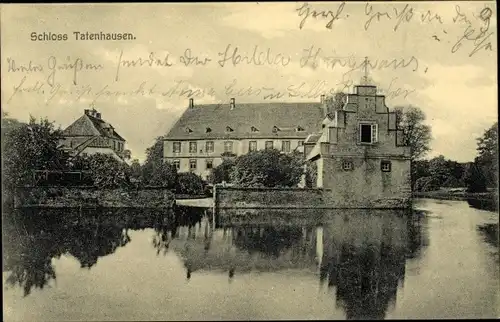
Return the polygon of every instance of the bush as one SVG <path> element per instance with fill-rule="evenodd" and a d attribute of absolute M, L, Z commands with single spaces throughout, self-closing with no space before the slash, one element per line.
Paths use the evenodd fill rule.
<path fill-rule="evenodd" d="M 141 182 L 143 185 L 156 186 L 161 186 L 170 188 L 174 188 L 176 184 L 177 179 L 177 169 L 171 164 L 167 162 L 146 162 L 142 167 L 142 173 Z"/>
<path fill-rule="evenodd" d="M 440 186 L 440 182 L 437 178 L 430 176 L 426 176 L 428 177 L 423 177 L 416 180 L 414 188 L 415 191 L 423 192 L 439 190 Z"/>
<path fill-rule="evenodd" d="M 90 174 L 90 180 L 95 187 L 102 188 L 116 188 L 125 187 L 130 184 L 130 167 L 125 163 L 114 158 L 112 155 L 98 153 L 84 157 L 77 157 L 72 162 L 72 169 L 77 170 L 88 170 Z"/>
<path fill-rule="evenodd" d="M 469 165 L 465 172 L 464 179 L 465 183 L 467 187 L 467 192 L 485 192 L 488 190 L 486 189 L 487 185 L 486 178 L 481 168 L 475 163 Z"/>
<path fill-rule="evenodd" d="M 316 162 L 307 162 L 306 165 L 305 182 L 305 186 L 309 188 L 313 188 L 317 187 L 317 171 L 318 171 Z"/>
<path fill-rule="evenodd" d="M 235 163 L 232 159 L 225 159 L 220 165 L 212 169 L 212 170 L 208 178 L 208 181 L 213 184 L 222 183 L 223 181 L 228 182 L 230 182 L 231 178 L 231 172 L 233 171 Z"/>
<path fill-rule="evenodd" d="M 180 194 L 184 194 L 197 195 L 204 194 L 205 183 L 200 176 L 190 172 L 185 173 L 178 173 L 177 178 L 176 193 Z"/>
<path fill-rule="evenodd" d="M 301 154 L 283 154 L 279 151 L 275 149 L 251 152 L 236 159 L 234 169 L 231 173 L 232 183 L 243 186 L 270 187 L 295 187 L 300 182 L 303 171 L 303 164 Z"/>

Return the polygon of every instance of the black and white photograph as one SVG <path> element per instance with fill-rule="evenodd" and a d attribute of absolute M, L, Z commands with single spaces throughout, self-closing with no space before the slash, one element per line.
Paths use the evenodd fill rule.
<path fill-rule="evenodd" d="M 497 6 L 495 1 L 372 1 L 285 2 L 45 3 L 0 4 L 3 321 L 129 321 L 478 319 L 500 317 L 498 150 Z"/>

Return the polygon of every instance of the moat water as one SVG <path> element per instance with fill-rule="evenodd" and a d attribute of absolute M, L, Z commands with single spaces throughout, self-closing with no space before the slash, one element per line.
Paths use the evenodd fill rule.
<path fill-rule="evenodd" d="M 421 199 L 416 201 L 412 212 L 404 214 L 392 211 L 314 211 L 310 213 L 284 211 L 277 215 L 272 212 L 230 214 L 213 230 L 211 216 L 205 217 L 204 209 L 180 208 L 173 212 L 161 212 L 153 210 L 83 210 L 67 209 L 59 211 L 31 210 L 3 214 L 3 271 L 4 321 L 99 320 L 214 320 L 293 319 L 494 318 L 499 316 L 498 214 L 474 203 Z"/>

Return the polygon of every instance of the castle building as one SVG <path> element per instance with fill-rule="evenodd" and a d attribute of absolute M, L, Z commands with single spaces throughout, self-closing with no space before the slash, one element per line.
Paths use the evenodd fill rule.
<path fill-rule="evenodd" d="M 397 127 L 396 112 L 391 112 L 385 104 L 385 96 L 377 94 L 377 86 L 365 85 L 357 85 L 354 94 L 347 94 L 347 99 L 343 107 L 331 112 L 324 118 L 322 131 L 310 135 L 305 141 L 305 151 L 306 159 L 318 163 L 317 186 L 323 188 L 325 200 L 331 207 L 346 205 L 359 208 L 402 208 L 410 199 L 411 192 L 410 179 L 410 154 L 409 147 L 403 145 L 403 131 Z"/>
<path fill-rule="evenodd" d="M 125 150 L 125 139 L 118 134 L 112 125 L 104 121 L 101 117 L 101 113 L 94 109 L 85 109 L 83 115 L 66 128 L 63 132 L 63 137 L 60 141 L 60 147 L 68 152 L 72 157 L 90 155 L 98 153 L 109 154 L 118 160 L 129 163 L 130 157 L 130 150 Z"/>
<path fill-rule="evenodd" d="M 266 149 L 278 149 L 284 153 L 290 153 L 297 150 L 303 152 L 303 143 L 309 134 L 321 130 L 321 122 L 326 114 L 323 102 L 299 103 L 285 103 L 279 102 L 257 103 L 237 103 L 233 97 L 227 104 L 217 104 L 195 105 L 193 99 L 189 99 L 189 105 L 187 109 L 164 138 L 164 160 L 174 164 L 180 172 L 193 172 L 206 179 L 212 169 L 222 163 L 224 158 L 243 155 L 251 151 Z"/>

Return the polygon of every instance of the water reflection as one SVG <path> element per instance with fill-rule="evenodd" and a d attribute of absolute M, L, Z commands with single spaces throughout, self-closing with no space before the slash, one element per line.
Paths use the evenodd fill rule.
<path fill-rule="evenodd" d="M 51 280 L 56 279 L 56 273 L 52 264 L 52 258 L 58 258 L 64 254 L 70 255 L 78 260 L 82 268 L 91 268 L 97 263 L 99 258 L 109 255 L 115 252 L 117 248 L 127 245 L 130 241 L 127 229 L 141 229 L 154 226 L 160 222 L 164 228 L 172 214 L 168 212 L 101 209 L 72 209 L 58 210 L 36 209 L 25 209 L 4 213 L 2 234 L 4 248 L 3 257 L 4 261 L 3 270 L 9 272 L 6 282 L 9 286 L 17 285 L 23 288 L 25 296 L 29 295 L 33 288 L 44 288 Z"/>
<path fill-rule="evenodd" d="M 498 211 L 498 198 L 488 197 L 486 197 L 482 199 L 473 198 L 469 198 L 467 199 L 467 203 L 472 207 L 477 209 L 491 211 Z"/>
<path fill-rule="evenodd" d="M 398 288 L 403 284 L 406 260 L 420 257 L 421 250 L 428 245 L 428 237 L 422 230 L 426 218 L 422 212 L 407 213 L 370 210 L 328 211 L 323 214 L 324 223 L 317 225 L 294 225 L 289 222 L 270 225 L 262 223 L 254 224 L 251 220 L 243 223 L 244 214 L 233 214 L 233 218 L 238 218 L 238 224 L 233 224 L 211 232 L 208 220 L 202 220 L 192 228 L 179 228 L 178 238 L 170 240 L 171 248 L 182 257 L 186 267 L 186 275 L 188 279 L 198 270 L 220 270 L 228 272 L 229 277 L 233 278 L 238 273 L 245 273 L 251 271 L 277 271 L 285 269 L 305 269 L 319 273 L 319 281 L 335 289 L 337 305 L 343 308 L 348 319 L 383 319 L 389 306 L 395 302 Z M 297 212 L 297 217 L 304 216 Z"/>
<path fill-rule="evenodd" d="M 342 308 L 348 319 L 371 318 L 384 318 L 389 307 L 394 304 L 398 288 L 403 284 L 406 261 L 420 257 L 421 250 L 429 244 L 425 229 L 425 216 L 421 213 L 407 213 L 369 210 L 333 211 L 313 211 L 307 216 L 301 211 L 291 211 L 269 218 L 269 213 L 241 213 L 233 213 L 224 218 L 232 218 L 235 222 L 225 221 L 218 229 L 213 229 L 211 218 L 204 209 L 179 207 L 175 212 L 152 210 L 77 210 L 53 211 L 31 210 L 13 212 L 7 216 L 3 231 L 4 237 L 4 271 L 8 271 L 7 284 L 22 286 L 26 297 L 34 287 L 42 288 L 57 276 L 51 260 L 69 254 L 78 260 L 82 268 L 90 269 L 97 265 L 100 258 L 107 256 L 132 242 L 128 231 L 153 227 L 152 245 L 159 256 L 172 252 L 180 257 L 185 268 L 185 276 L 189 281 L 198 271 L 222 271 L 232 280 L 243 274 L 251 272 L 277 272 L 291 269 L 302 270 L 318 276 L 318 282 L 334 292 L 336 305 Z"/>

